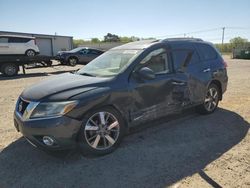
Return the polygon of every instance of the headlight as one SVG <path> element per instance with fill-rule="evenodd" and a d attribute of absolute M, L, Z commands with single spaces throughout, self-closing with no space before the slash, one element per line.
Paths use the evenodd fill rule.
<path fill-rule="evenodd" d="M 77 101 L 69 101 L 65 102 L 49 102 L 39 103 L 35 108 L 31 114 L 29 118 L 31 119 L 40 118 L 52 117 L 59 116 L 63 115 L 69 112 L 77 105 Z"/>

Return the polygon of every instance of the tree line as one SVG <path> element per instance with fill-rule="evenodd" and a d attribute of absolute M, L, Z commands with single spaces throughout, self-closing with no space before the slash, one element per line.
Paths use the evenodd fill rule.
<path fill-rule="evenodd" d="M 111 42 L 118 42 L 125 43 L 132 42 L 140 40 L 140 38 L 133 36 L 129 37 L 125 36 L 119 36 L 114 34 L 108 33 L 106 34 L 108 35 L 105 35 L 103 40 L 101 40 L 98 38 L 92 38 L 91 40 L 75 39 L 74 38 L 73 43 L 74 47 L 79 47 L 77 46 L 83 45 L 89 43 L 94 43 Z"/>
<path fill-rule="evenodd" d="M 216 48 L 219 49 L 220 52 L 224 53 L 228 53 L 233 51 L 233 49 L 246 49 L 250 48 L 250 43 L 247 39 L 239 37 L 234 37 L 236 38 L 232 38 L 229 42 L 230 43 L 219 44 L 215 44 Z"/>
<path fill-rule="evenodd" d="M 113 42 L 117 42 L 126 43 L 140 40 L 147 39 L 156 39 L 154 38 L 141 38 L 133 36 L 129 37 L 125 36 L 119 36 L 114 34 L 108 33 L 103 37 L 103 41 L 98 38 L 93 38 L 90 40 L 74 39 L 73 42 L 74 47 L 79 47 L 77 46 L 85 45 L 89 43 L 98 43 Z M 233 49 L 243 49 L 248 48 L 250 47 L 250 43 L 247 39 L 240 37 L 235 37 L 230 40 L 229 43 L 219 44 L 215 44 L 216 48 L 221 52 L 223 53 L 227 53 L 232 52 Z"/>

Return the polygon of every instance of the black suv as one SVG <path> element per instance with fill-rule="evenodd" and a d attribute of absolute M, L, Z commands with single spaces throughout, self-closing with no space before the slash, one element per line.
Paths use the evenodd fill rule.
<path fill-rule="evenodd" d="M 75 66 L 78 63 L 86 64 L 90 62 L 90 61 L 94 59 L 103 53 L 105 52 L 103 51 L 98 49 L 83 47 L 79 47 L 69 51 L 59 51 L 56 56 L 55 59 L 61 62 L 61 64 L 67 64 L 71 66 Z"/>
<path fill-rule="evenodd" d="M 77 72 L 58 75 L 34 85 L 24 90 L 18 100 L 14 114 L 15 128 L 22 133 L 28 141 L 37 146 L 49 150 L 57 150 L 79 146 L 80 150 L 85 154 L 103 155 L 111 152 L 118 146 L 128 129 L 133 126 L 167 115 L 180 112 L 185 108 L 196 107 L 197 111 L 203 114 L 208 114 L 214 112 L 226 89 L 228 80 L 225 62 L 212 44 L 198 39 L 185 39 L 170 39 L 150 41 L 141 41 L 130 43 L 111 49 L 92 61 Z"/>

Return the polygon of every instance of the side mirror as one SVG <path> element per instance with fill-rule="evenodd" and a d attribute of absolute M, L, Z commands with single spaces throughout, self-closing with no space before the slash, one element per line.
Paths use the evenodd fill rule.
<path fill-rule="evenodd" d="M 155 74 L 153 70 L 147 67 L 143 67 L 137 71 L 136 72 L 139 77 L 140 78 L 146 80 L 150 80 L 155 79 Z"/>

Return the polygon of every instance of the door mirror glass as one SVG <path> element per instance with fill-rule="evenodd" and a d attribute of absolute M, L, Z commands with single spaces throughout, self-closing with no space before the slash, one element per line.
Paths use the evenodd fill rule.
<path fill-rule="evenodd" d="M 137 71 L 136 70 L 138 77 L 139 75 L 139 78 L 146 80 L 150 80 L 155 79 L 155 74 L 153 70 L 147 67 L 142 67 L 142 68 Z"/>

